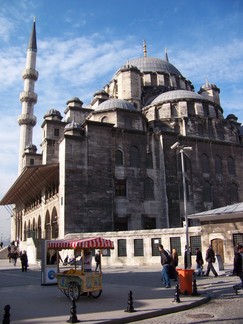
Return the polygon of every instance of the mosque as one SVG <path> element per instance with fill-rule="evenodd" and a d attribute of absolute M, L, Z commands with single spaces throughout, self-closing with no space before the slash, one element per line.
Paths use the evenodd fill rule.
<path fill-rule="evenodd" d="M 89 106 L 84 106 L 82 101 L 77 97 L 67 100 L 66 109 L 62 112 L 55 109 L 47 110 L 41 126 L 42 130 L 41 154 L 37 152 L 37 147 L 32 142 L 33 129 L 36 124 L 34 107 L 37 102 L 37 95 L 34 90 L 38 75 L 36 68 L 37 51 L 36 24 L 34 20 L 27 53 L 26 66 L 22 75 L 24 82 L 24 89 L 20 96 L 22 111 L 18 119 L 20 130 L 19 159 L 19 176 L 0 202 L 1 205 L 13 205 L 11 239 L 20 241 L 20 246 L 28 251 L 33 260 L 39 260 L 41 240 L 103 235 L 115 241 L 115 250 L 106 252 L 114 264 L 144 264 L 158 262 L 156 245 L 161 242 L 171 250 L 174 246 L 182 256 L 185 242 L 183 238 L 185 227 L 185 212 L 189 215 L 243 202 L 243 181 L 242 164 L 243 148 L 240 123 L 235 115 L 231 114 L 225 117 L 220 102 L 220 88 L 206 80 L 197 93 L 193 85 L 169 60 L 167 52 L 163 59 L 148 56 L 145 42 L 141 58 L 127 60 L 117 71 L 109 82 L 100 90 L 95 93 Z M 243 240 L 243 215 L 235 220 L 219 220 L 220 226 L 216 226 L 205 234 L 199 219 L 195 217 L 189 219 L 190 244 L 192 248 L 199 247 L 204 250 L 209 243 L 214 241 L 225 261 L 231 258 L 226 252 L 238 240 Z M 215 224 L 211 218 L 207 224 Z"/>

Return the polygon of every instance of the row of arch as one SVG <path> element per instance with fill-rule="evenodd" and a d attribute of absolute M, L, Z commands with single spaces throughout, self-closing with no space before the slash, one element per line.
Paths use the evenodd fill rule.
<path fill-rule="evenodd" d="M 42 226 L 42 220 L 40 215 L 39 215 L 36 220 L 35 216 L 32 220 L 25 221 L 24 224 L 23 240 L 26 241 L 30 236 L 34 239 L 48 239 L 48 240 L 57 238 L 59 234 L 58 217 L 56 208 L 54 207 L 51 213 L 51 215 L 49 211 L 46 212 L 44 220 L 44 226 Z"/>
<path fill-rule="evenodd" d="M 204 153 L 204 154 L 201 155 L 201 164 L 203 173 L 210 173 L 210 163 L 208 155 Z M 215 164 L 215 173 L 218 174 L 223 174 L 223 160 L 221 156 L 220 155 L 216 155 L 214 160 Z M 235 164 L 235 162 L 232 156 L 228 156 L 227 158 L 227 162 L 228 172 L 230 175 L 236 175 Z"/>

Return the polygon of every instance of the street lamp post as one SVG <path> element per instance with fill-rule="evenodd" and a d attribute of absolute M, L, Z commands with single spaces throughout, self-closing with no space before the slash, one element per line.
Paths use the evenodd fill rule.
<path fill-rule="evenodd" d="M 181 143 L 177 142 L 171 146 L 171 149 L 179 149 L 180 154 L 181 158 L 182 179 L 183 181 L 183 199 L 184 213 L 186 232 L 186 244 L 187 248 L 186 253 L 187 266 L 189 267 L 190 266 L 191 268 L 190 259 L 189 240 L 188 220 L 187 207 L 186 187 L 185 167 L 184 160 L 184 151 L 187 150 L 192 150 L 192 147 L 187 147 L 179 144 Z"/>

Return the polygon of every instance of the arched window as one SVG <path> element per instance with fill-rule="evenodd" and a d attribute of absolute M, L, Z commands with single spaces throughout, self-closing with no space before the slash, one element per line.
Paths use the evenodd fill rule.
<path fill-rule="evenodd" d="M 144 199 L 147 200 L 153 200 L 154 198 L 154 183 L 152 179 L 148 177 L 144 180 Z"/>
<path fill-rule="evenodd" d="M 29 219 L 28 223 L 27 234 L 27 238 L 30 238 L 31 236 L 31 224 Z"/>
<path fill-rule="evenodd" d="M 153 164 L 152 153 L 147 153 L 146 158 L 146 168 L 149 169 L 153 169 Z"/>
<path fill-rule="evenodd" d="M 51 231 L 50 216 L 49 211 L 46 212 L 45 221 L 45 239 L 50 240 L 51 238 Z"/>
<path fill-rule="evenodd" d="M 123 152 L 121 150 L 117 150 L 115 153 L 115 165 L 118 166 L 123 166 Z"/>
<path fill-rule="evenodd" d="M 224 140 L 224 131 L 223 127 L 219 127 L 218 125 L 217 131 L 217 135 L 220 140 Z"/>
<path fill-rule="evenodd" d="M 228 163 L 228 171 L 230 175 L 235 175 L 235 166 L 234 159 L 232 157 L 228 157 L 227 161 Z"/>
<path fill-rule="evenodd" d="M 139 151 L 137 147 L 133 146 L 132 148 L 131 146 L 130 155 L 130 165 L 131 167 L 135 167 L 139 168 L 140 166 L 140 155 Z"/>
<path fill-rule="evenodd" d="M 233 182 L 230 186 L 229 194 L 230 198 L 229 204 L 239 203 L 237 202 L 239 202 L 238 191 L 238 186 L 234 183 Z"/>
<path fill-rule="evenodd" d="M 203 186 L 203 198 L 204 202 L 210 202 L 214 201 L 212 199 L 212 190 L 211 186 L 209 182 L 205 182 Z"/>
<path fill-rule="evenodd" d="M 105 122 L 103 123 L 107 122 L 106 123 L 109 121 L 107 116 L 105 116 L 101 118 L 101 122 Z"/>
<path fill-rule="evenodd" d="M 187 102 L 188 117 L 189 116 L 190 117 L 195 115 L 194 102 Z"/>
<path fill-rule="evenodd" d="M 36 226 L 35 218 L 33 218 L 32 225 L 32 232 L 31 237 L 36 238 L 37 231 Z"/>
<path fill-rule="evenodd" d="M 24 241 L 28 240 L 27 239 L 27 226 L 25 221 L 24 223 Z"/>
<path fill-rule="evenodd" d="M 209 173 L 210 171 L 209 163 L 209 159 L 207 155 L 205 154 L 204 153 L 201 157 L 202 168 L 202 172 L 205 173 Z"/>
<path fill-rule="evenodd" d="M 38 223 L 37 234 L 37 238 L 40 239 L 42 238 L 41 223 L 41 217 L 39 214 L 38 219 Z"/>
<path fill-rule="evenodd" d="M 51 223 L 52 238 L 57 238 L 58 236 L 58 220 L 56 208 L 54 207 L 52 212 Z"/>
<path fill-rule="evenodd" d="M 200 136 L 204 136 L 204 129 L 202 124 L 198 124 L 198 135 Z"/>
<path fill-rule="evenodd" d="M 218 154 L 215 158 L 215 170 L 216 174 L 218 174 L 222 175 L 222 159 Z"/>
<path fill-rule="evenodd" d="M 171 113 L 172 117 L 178 117 L 178 104 L 172 104 L 171 109 Z"/>

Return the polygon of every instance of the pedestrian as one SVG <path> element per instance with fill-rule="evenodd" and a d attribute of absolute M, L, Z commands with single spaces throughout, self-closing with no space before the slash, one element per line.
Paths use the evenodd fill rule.
<path fill-rule="evenodd" d="M 15 265 L 16 267 L 17 259 L 19 256 L 19 255 L 16 249 L 13 251 L 11 258 L 12 257 L 14 263 L 14 267 Z"/>
<path fill-rule="evenodd" d="M 83 257 L 81 257 L 81 267 L 83 267 L 84 272 L 91 272 L 92 270 L 92 255 L 90 251 L 88 250 L 84 250 L 84 260 L 83 262 Z"/>
<path fill-rule="evenodd" d="M 176 249 L 174 248 L 172 249 L 171 258 L 171 267 L 172 269 L 170 273 L 171 273 L 170 278 L 175 280 L 176 282 L 177 280 L 177 273 L 176 268 L 178 265 L 178 253 Z"/>
<path fill-rule="evenodd" d="M 0 244 L 1 250 L 3 247 L 3 242 L 1 242 Z"/>
<path fill-rule="evenodd" d="M 214 262 L 215 264 L 215 254 L 214 250 L 213 250 L 211 245 L 210 244 L 206 252 L 206 256 L 205 258 L 208 264 L 207 266 L 207 270 L 205 276 L 209 276 L 210 269 L 211 270 L 216 278 L 218 275 L 213 265 Z"/>
<path fill-rule="evenodd" d="M 171 287 L 170 282 L 169 273 L 169 269 L 171 265 L 171 258 L 168 252 L 164 249 L 163 245 L 159 244 L 158 248 L 159 248 L 161 259 L 161 263 L 162 267 L 161 276 L 162 277 L 161 279 L 166 288 L 170 288 Z"/>
<path fill-rule="evenodd" d="M 202 276 L 203 274 L 203 266 L 204 262 L 203 259 L 202 254 L 199 248 L 197 248 L 195 249 L 196 253 L 196 270 L 197 270 L 196 272 L 198 276 Z"/>
<path fill-rule="evenodd" d="M 27 272 L 28 262 L 28 258 L 27 254 L 25 250 L 22 251 L 24 252 L 22 252 L 20 257 L 22 269 L 22 272 Z"/>
<path fill-rule="evenodd" d="M 8 253 L 9 263 L 11 263 L 12 256 L 11 249 L 11 245 L 8 245 L 7 250 L 8 248 Z"/>
<path fill-rule="evenodd" d="M 95 259 L 96 265 L 95 271 L 99 271 L 97 270 L 101 271 L 101 258 L 100 251 L 99 249 L 95 255 Z"/>
<path fill-rule="evenodd" d="M 243 245 L 238 244 L 240 245 L 237 246 L 237 250 L 234 256 L 234 262 L 233 275 L 238 276 L 240 277 L 241 283 L 237 285 L 233 286 L 233 288 L 237 294 L 237 290 L 242 289 L 243 287 Z"/>
<path fill-rule="evenodd" d="M 190 269 L 191 267 L 192 262 L 191 261 L 191 251 L 190 246 L 187 250 L 187 245 L 185 245 L 184 258 L 184 268 L 186 269 Z M 188 262 L 188 258 L 187 253 L 189 253 L 189 265 Z"/>

